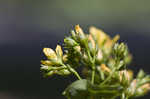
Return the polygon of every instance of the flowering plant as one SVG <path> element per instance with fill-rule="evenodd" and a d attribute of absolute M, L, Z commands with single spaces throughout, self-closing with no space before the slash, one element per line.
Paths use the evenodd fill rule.
<path fill-rule="evenodd" d="M 68 86 L 63 93 L 64 97 L 65 95 L 67 99 L 113 99 L 119 98 L 122 99 L 127 99 L 134 98 L 145 95 L 150 89 L 150 75 L 146 75 L 144 71 L 142 70 L 141 69 L 135 78 L 133 76 L 133 72 L 127 68 L 127 66 L 131 61 L 132 58 L 130 53 L 129 53 L 127 45 L 122 42 L 123 43 L 117 43 L 120 37 L 117 35 L 113 38 L 112 38 L 101 30 L 94 27 L 90 27 L 89 32 L 89 34 L 85 34 L 78 24 L 75 27 L 75 31 L 73 30 L 71 31 L 71 35 L 65 38 L 64 41 L 64 50 L 65 48 L 64 54 L 60 45 L 57 45 L 56 49 L 55 51 L 50 48 L 44 48 L 43 51 L 47 59 L 41 61 L 41 66 L 40 70 L 42 71 L 44 76 L 47 77 L 51 76 L 55 74 L 65 76 L 63 75 L 67 75 L 74 74 L 77 78 L 79 80 L 77 80 Z M 79 67 L 82 67 L 82 72 L 83 76 L 81 77 L 79 73 L 75 70 Z"/>

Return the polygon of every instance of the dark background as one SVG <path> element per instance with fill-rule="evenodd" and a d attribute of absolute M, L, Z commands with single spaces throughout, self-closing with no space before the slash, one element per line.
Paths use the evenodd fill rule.
<path fill-rule="evenodd" d="M 57 43 L 62 44 L 64 35 L 67 35 L 74 25 L 79 24 L 82 26 L 85 31 L 88 31 L 88 27 L 92 25 L 102 29 L 110 35 L 113 36 L 118 33 L 121 37 L 121 40 L 127 43 L 129 47 L 130 51 L 133 55 L 133 61 L 129 68 L 134 69 L 136 73 L 141 67 L 148 73 L 150 73 L 150 13 L 150 0 L 0 0 L 0 99 L 65 99 L 61 94 L 65 87 L 74 80 L 73 76 L 63 78 L 58 76 L 48 79 L 44 79 L 40 74 L 39 67 L 40 69 L 40 59 L 43 57 L 42 50 L 43 47 L 48 47 L 55 48 Z M 150 95 L 149 94 L 139 99 L 149 99 Z"/>

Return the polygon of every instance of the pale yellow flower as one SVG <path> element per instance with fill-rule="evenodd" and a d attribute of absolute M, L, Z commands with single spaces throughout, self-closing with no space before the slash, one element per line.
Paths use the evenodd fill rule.
<path fill-rule="evenodd" d="M 106 54 L 109 54 L 112 48 L 115 43 L 116 42 L 117 42 L 120 37 L 121 36 L 117 35 L 112 39 L 109 37 L 111 36 L 109 36 L 104 32 L 102 30 L 98 29 L 97 28 L 92 26 L 93 27 L 90 27 L 89 31 L 90 33 L 97 42 L 99 47 L 102 48 L 102 46 Z"/>
<path fill-rule="evenodd" d="M 98 60 L 102 60 L 103 58 L 103 54 L 101 50 L 102 49 L 99 49 L 97 54 L 97 58 Z"/>
<path fill-rule="evenodd" d="M 143 95 L 147 93 L 150 89 L 150 83 L 147 83 L 141 86 L 136 89 L 136 94 L 141 95 Z"/>
<path fill-rule="evenodd" d="M 49 48 L 45 48 L 44 47 L 43 52 L 48 59 L 56 59 L 57 58 L 56 54 L 53 49 Z"/>
<path fill-rule="evenodd" d="M 68 59 L 66 58 L 68 57 L 66 53 L 64 56 L 63 54 L 63 60 L 65 63 Z"/>
<path fill-rule="evenodd" d="M 119 37 L 121 36 L 117 35 L 112 39 L 113 43 L 115 43 L 121 38 Z"/>
<path fill-rule="evenodd" d="M 53 62 L 46 60 L 41 60 L 41 63 L 44 65 L 48 66 L 52 66 L 53 64 Z"/>
<path fill-rule="evenodd" d="M 91 34 L 90 34 L 88 38 L 88 41 L 91 42 L 92 46 L 92 48 L 94 48 L 95 50 L 96 46 L 95 41 L 94 40 Z"/>
<path fill-rule="evenodd" d="M 97 42 L 99 46 L 100 47 L 101 47 L 106 39 L 110 37 L 103 32 L 103 31 L 92 26 L 93 27 L 90 27 L 89 31 L 90 33 L 94 38 Z"/>
<path fill-rule="evenodd" d="M 133 72 L 130 70 L 123 70 L 119 72 L 120 78 L 120 83 L 123 79 L 123 77 L 124 75 L 127 81 L 128 79 L 128 83 L 133 77 Z"/>
<path fill-rule="evenodd" d="M 131 82 L 130 89 L 130 94 L 133 95 L 135 93 L 136 89 L 137 80 L 135 79 Z"/>
<path fill-rule="evenodd" d="M 63 53 L 62 49 L 60 45 L 57 45 L 56 49 L 56 53 L 61 57 L 62 57 Z"/>
<path fill-rule="evenodd" d="M 147 83 L 143 85 L 140 87 L 143 89 L 145 89 L 145 88 L 150 90 L 150 83 Z"/>
<path fill-rule="evenodd" d="M 107 38 L 104 44 L 104 48 L 105 52 L 109 54 L 114 44 L 119 40 L 120 36 L 118 35 L 117 35 L 112 39 L 109 37 Z"/>
<path fill-rule="evenodd" d="M 75 28 L 76 33 L 79 34 L 84 35 L 84 33 L 82 29 L 79 25 L 76 25 Z"/>
<path fill-rule="evenodd" d="M 101 64 L 100 69 L 104 72 L 111 72 L 111 71 L 105 64 Z"/>
<path fill-rule="evenodd" d="M 77 52 L 81 52 L 81 47 L 79 46 L 75 46 L 75 48 Z"/>

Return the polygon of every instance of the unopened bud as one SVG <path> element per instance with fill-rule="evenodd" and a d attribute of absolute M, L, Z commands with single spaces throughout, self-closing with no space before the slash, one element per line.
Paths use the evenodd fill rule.
<path fill-rule="evenodd" d="M 71 74 L 71 72 L 67 69 L 63 69 L 58 71 L 57 72 L 56 74 L 64 76 L 67 75 Z"/>
<path fill-rule="evenodd" d="M 81 51 L 81 47 L 79 46 L 75 46 L 75 50 L 80 53 Z"/>
<path fill-rule="evenodd" d="M 55 52 L 53 52 L 55 51 L 50 48 L 44 48 L 43 51 L 45 55 L 48 59 L 56 59 L 57 57 Z"/>
<path fill-rule="evenodd" d="M 62 57 L 63 53 L 62 49 L 60 45 L 57 45 L 56 50 L 56 54 L 60 57 Z"/>
<path fill-rule="evenodd" d="M 102 53 L 101 49 L 99 49 L 97 55 L 97 60 L 101 61 L 103 57 L 103 53 Z"/>
<path fill-rule="evenodd" d="M 54 71 L 50 71 L 43 76 L 48 77 L 49 77 L 53 75 L 54 73 L 55 75 Z"/>
<path fill-rule="evenodd" d="M 94 27 L 90 27 L 90 31 L 89 29 L 90 33 L 98 43 L 99 47 L 101 47 L 105 40 L 106 40 L 107 36 L 103 31 Z"/>
<path fill-rule="evenodd" d="M 86 37 L 83 31 L 78 24 L 77 26 L 76 24 L 75 29 L 75 30 L 78 36 L 80 41 L 84 41 L 86 38 Z"/>
<path fill-rule="evenodd" d="M 77 46 L 78 44 L 76 41 L 69 37 L 68 37 L 64 39 L 64 41 L 67 47 L 68 46 Z"/>
<path fill-rule="evenodd" d="M 123 76 L 125 77 L 125 81 L 126 80 L 129 82 L 131 79 L 133 75 L 133 72 L 130 70 L 126 71 L 128 70 L 123 70 L 119 72 L 120 77 L 120 81 L 121 83 L 123 79 L 124 81 Z"/>
<path fill-rule="evenodd" d="M 101 66 L 100 67 L 103 72 L 111 72 L 111 71 L 105 64 L 101 64 Z"/>
<path fill-rule="evenodd" d="M 66 53 L 64 56 L 63 54 L 63 60 L 65 63 L 68 59 L 66 58 L 68 57 Z"/>
<path fill-rule="evenodd" d="M 135 78 L 131 83 L 129 92 L 131 95 L 135 95 L 134 94 L 136 90 L 136 87 L 137 81 Z"/>
<path fill-rule="evenodd" d="M 89 38 L 88 39 L 92 46 L 92 49 L 95 49 L 96 47 L 95 42 L 92 36 L 93 35 L 89 35 Z"/>
<path fill-rule="evenodd" d="M 81 29 L 79 25 L 76 25 L 75 28 L 77 34 L 85 35 L 84 34 L 84 33 L 82 29 Z"/>
<path fill-rule="evenodd" d="M 141 86 L 142 87 L 137 88 L 136 93 L 138 96 L 146 94 L 149 90 L 150 92 L 150 83 L 147 83 Z"/>
<path fill-rule="evenodd" d="M 120 38 L 119 34 L 118 36 L 117 34 L 113 39 L 113 41 L 114 43 L 118 41 Z"/>
<path fill-rule="evenodd" d="M 54 64 L 50 61 L 48 60 L 47 60 L 41 60 L 41 64 L 50 66 Z"/>

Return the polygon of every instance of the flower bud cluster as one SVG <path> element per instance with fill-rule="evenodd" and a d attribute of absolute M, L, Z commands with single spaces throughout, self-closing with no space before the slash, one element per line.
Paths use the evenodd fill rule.
<path fill-rule="evenodd" d="M 145 74 L 143 70 L 141 70 L 138 74 L 136 78 L 133 77 L 133 72 L 127 68 L 127 66 L 131 61 L 132 58 L 127 46 L 125 43 L 117 43 L 120 37 L 121 36 L 117 35 L 113 38 L 112 38 L 103 31 L 94 27 L 93 26 L 89 28 L 89 34 L 83 32 L 82 28 L 78 25 L 76 25 L 74 30 L 71 31 L 71 35 L 67 37 L 65 37 L 64 42 L 64 54 L 60 45 L 57 45 L 55 52 L 53 49 L 49 48 L 44 48 L 43 51 L 46 57 L 46 60 L 42 60 L 41 63 L 41 71 L 43 71 L 45 77 L 49 76 L 48 77 L 55 74 L 63 76 L 68 75 L 72 73 L 80 80 L 82 79 L 75 69 L 80 66 L 81 66 L 83 70 L 82 71 L 84 77 L 82 77 L 88 81 L 86 82 L 90 82 L 90 85 L 95 87 L 89 88 L 87 88 L 87 93 L 93 94 L 94 97 L 99 97 L 99 98 L 95 98 L 93 99 L 97 99 L 101 98 L 104 99 L 106 98 L 109 99 L 120 97 L 123 99 L 138 97 L 146 94 L 150 89 L 150 76 Z M 111 93 L 110 89 L 114 90 Z M 123 97 L 128 97 L 126 98 Z M 72 98 L 67 98 L 70 99 Z"/>

